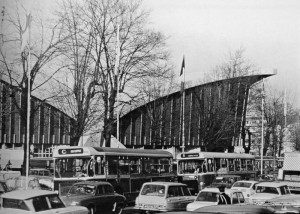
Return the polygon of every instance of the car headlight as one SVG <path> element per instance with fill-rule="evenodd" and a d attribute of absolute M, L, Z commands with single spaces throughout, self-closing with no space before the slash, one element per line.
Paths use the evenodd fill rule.
<path fill-rule="evenodd" d="M 74 206 L 80 205 L 79 204 L 79 202 L 75 201 L 71 201 L 73 202 L 69 205 Z"/>

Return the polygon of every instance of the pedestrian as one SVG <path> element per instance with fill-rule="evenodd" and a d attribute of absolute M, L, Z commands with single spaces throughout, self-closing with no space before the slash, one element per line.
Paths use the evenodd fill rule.
<path fill-rule="evenodd" d="M 218 199 L 218 204 L 231 204 L 231 200 L 229 196 L 225 193 L 225 186 L 222 185 L 218 187 L 220 192 Z"/>

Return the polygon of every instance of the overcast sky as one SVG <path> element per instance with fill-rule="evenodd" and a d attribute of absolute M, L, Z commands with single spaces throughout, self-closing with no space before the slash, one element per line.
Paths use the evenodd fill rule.
<path fill-rule="evenodd" d="M 229 51 L 233 52 L 241 47 L 245 49 L 245 57 L 248 59 L 265 73 L 273 72 L 273 69 L 277 69 L 278 73 L 274 77 L 269 77 L 267 81 L 275 87 L 287 87 L 287 91 L 294 97 L 297 96 L 296 104 L 300 107 L 300 5 L 300 0 L 184 0 L 144 0 L 145 8 L 151 9 L 151 17 L 152 27 L 163 32 L 166 35 L 170 37 L 167 44 L 171 47 L 172 60 L 179 74 L 183 55 L 185 55 L 186 71 L 186 80 L 193 80 L 199 78 L 203 78 L 203 74 L 207 72 L 228 58 Z"/>

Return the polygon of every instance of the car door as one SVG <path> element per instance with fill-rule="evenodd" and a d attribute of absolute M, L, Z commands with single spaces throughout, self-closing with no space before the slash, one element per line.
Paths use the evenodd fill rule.
<path fill-rule="evenodd" d="M 96 206 L 96 210 L 101 213 L 112 213 L 114 201 L 114 193 L 111 186 L 107 185 L 100 185 L 98 186 L 97 187 L 96 196 L 95 198 L 97 199 Z"/>

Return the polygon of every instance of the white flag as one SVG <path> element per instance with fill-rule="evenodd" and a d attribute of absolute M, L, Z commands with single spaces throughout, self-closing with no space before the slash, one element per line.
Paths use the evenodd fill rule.
<path fill-rule="evenodd" d="M 29 40 L 30 36 L 29 33 L 30 35 L 31 20 L 32 18 L 30 13 L 26 15 L 26 25 L 24 30 L 22 30 L 22 36 L 21 41 L 22 39 L 21 46 L 21 52 L 23 52 L 26 46 L 27 47 L 29 44 Z"/>

